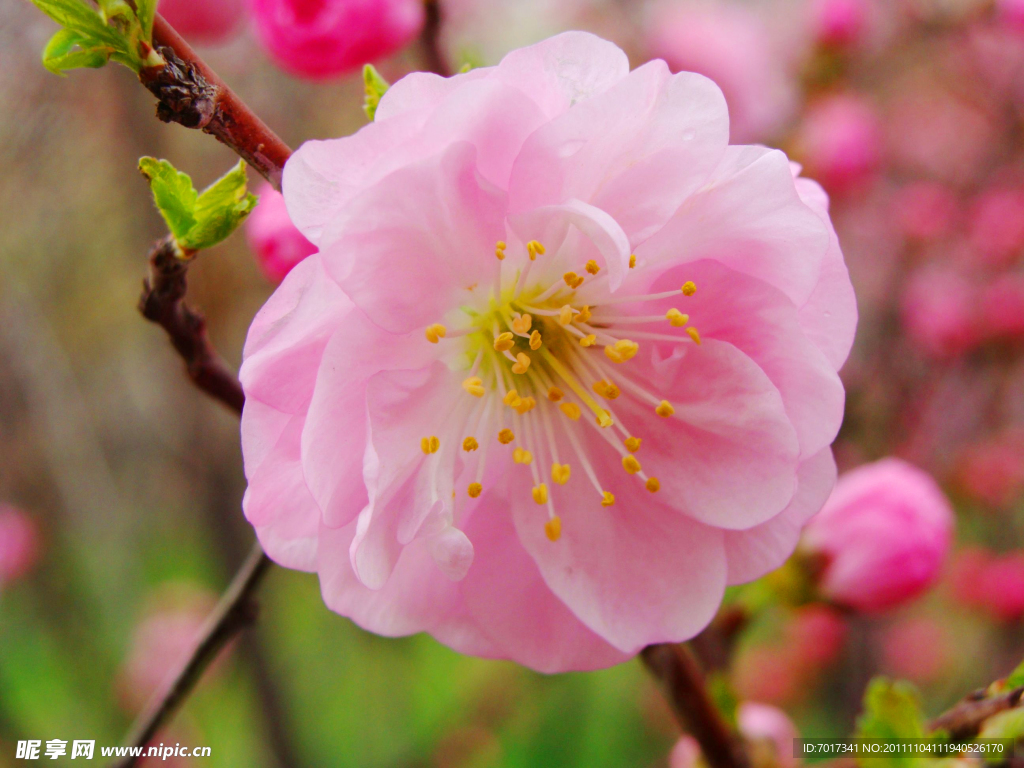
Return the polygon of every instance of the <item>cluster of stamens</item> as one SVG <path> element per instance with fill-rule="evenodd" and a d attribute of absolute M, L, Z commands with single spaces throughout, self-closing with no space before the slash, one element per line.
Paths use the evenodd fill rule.
<path fill-rule="evenodd" d="M 643 439 L 631 434 L 615 413 L 613 402 L 625 394 L 646 404 L 660 417 L 669 418 L 675 413 L 671 403 L 653 394 L 629 375 L 627 363 L 639 353 L 640 345 L 635 339 L 680 343 L 702 343 L 697 329 L 689 325 L 689 316 L 674 308 L 660 316 L 615 315 L 614 305 L 693 295 L 697 287 L 690 281 L 677 290 L 640 296 L 615 297 L 593 307 L 580 301 L 576 292 L 607 278 L 596 261 L 588 260 L 579 273 L 570 271 L 548 286 L 528 284 L 530 268 L 545 252 L 544 246 L 536 240 L 526 243 L 526 257 L 511 286 L 503 284 L 501 267 L 507 256 L 507 243 L 499 241 L 494 249 L 499 268 L 486 311 L 465 307 L 466 326 L 451 330 L 437 322 L 424 329 L 428 343 L 464 343 L 469 370 L 461 385 L 465 395 L 478 400 L 463 412 L 461 450 L 476 460 L 475 479 L 466 487 L 469 498 L 481 496 L 488 451 L 510 449 L 514 463 L 526 467 L 532 476 L 532 500 L 548 509 L 545 531 L 551 541 L 559 540 L 562 525 L 541 468 L 550 465 L 550 482 L 564 486 L 573 478 L 572 463 L 578 462 L 603 507 L 615 505 L 615 495 L 604 489 L 585 451 L 579 424 L 587 424 L 620 455 L 623 472 L 635 477 L 651 494 L 661 489 L 658 478 L 645 474 L 638 456 Z M 626 339 L 612 334 L 620 325 L 666 322 L 669 329 L 683 329 L 685 335 L 636 330 Z M 555 429 L 564 432 L 576 457 L 561 457 Z M 439 437 L 426 435 L 421 441 L 422 452 L 429 456 L 439 451 Z M 637 256 L 630 256 L 629 267 L 636 267 Z"/>

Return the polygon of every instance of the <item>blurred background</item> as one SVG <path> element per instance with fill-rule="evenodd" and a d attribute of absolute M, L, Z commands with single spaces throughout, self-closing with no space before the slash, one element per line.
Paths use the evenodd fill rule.
<path fill-rule="evenodd" d="M 841 471 L 891 454 L 931 472 L 957 508 L 956 543 L 935 589 L 892 610 L 863 616 L 822 603 L 768 604 L 742 632 L 731 665 L 714 678 L 731 697 L 781 706 L 808 737 L 850 734 L 867 680 L 879 673 L 910 679 L 932 714 L 1012 668 L 1024 653 L 1024 226 L 1024 2 L 976 0 L 449 0 L 441 3 L 441 51 L 452 66 L 494 64 L 506 51 L 570 28 L 592 30 L 625 48 L 635 66 L 655 56 L 716 79 L 729 101 L 734 141 L 779 146 L 824 185 L 860 302 L 859 338 L 842 374 L 848 390 L 847 420 L 835 448 Z M 24 0 L 0 0 L 0 766 L 13 765 L 17 739 L 90 739 L 112 746 L 177 661 L 250 545 L 253 536 L 239 509 L 244 488 L 236 417 L 192 388 L 162 331 L 135 310 L 150 244 L 166 231 L 136 166 L 141 154 L 167 158 L 203 187 L 228 169 L 236 158 L 206 135 L 157 122 L 152 98 L 126 69 L 113 66 L 55 78 L 40 65 L 40 52 L 56 27 Z M 367 634 L 323 606 L 315 576 L 275 568 L 262 589 L 260 622 L 220 659 L 160 741 L 213 747 L 205 766 L 266 766 L 667 766 L 678 732 L 671 713 L 637 661 L 598 673 L 541 676 L 511 664 L 460 657 L 427 637 L 388 640 Z M 364 124 L 362 81 L 349 65 L 316 72 L 272 45 L 242 2 L 164 0 L 160 7 L 220 75 L 290 144 L 351 133 Z M 190 302 L 206 313 L 215 346 L 236 366 L 248 324 L 281 275 L 264 239 L 252 228 L 202 256 L 190 272 Z M 389 81 L 426 64 L 416 39 L 376 64 Z"/>

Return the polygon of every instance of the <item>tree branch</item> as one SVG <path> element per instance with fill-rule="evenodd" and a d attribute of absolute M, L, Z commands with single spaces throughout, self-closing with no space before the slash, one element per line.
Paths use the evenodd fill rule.
<path fill-rule="evenodd" d="M 200 129 L 212 135 L 233 150 L 280 191 L 283 167 L 291 154 L 290 148 L 198 57 L 189 44 L 157 13 L 153 29 L 153 45 L 167 62 L 162 66 L 142 69 L 139 76 L 141 81 L 158 99 L 157 117 L 164 122 L 176 122 L 186 127 Z"/>
<path fill-rule="evenodd" d="M 426 0 L 425 7 L 426 18 L 421 36 L 421 43 L 428 70 L 444 77 L 449 77 L 452 73 L 440 44 L 440 32 L 442 16 L 439 0 Z"/>
<path fill-rule="evenodd" d="M 223 649 L 240 631 L 254 622 L 257 614 L 257 606 L 252 596 L 272 563 L 257 542 L 225 592 L 213 613 L 209 616 L 200 634 L 200 640 L 190 657 L 166 690 L 159 690 L 133 725 L 125 742 L 126 747 L 143 747 L 151 740 L 187 698 L 205 671 Z M 113 764 L 113 768 L 130 768 L 137 763 L 139 757 L 127 757 Z"/>
<path fill-rule="evenodd" d="M 749 768 L 750 764 L 745 748 L 739 738 L 729 727 L 708 692 L 702 671 L 689 648 L 682 644 L 665 644 L 647 646 L 641 653 L 641 658 L 655 678 L 660 682 L 682 727 L 693 735 L 699 743 L 704 756 L 711 768 Z"/>
<path fill-rule="evenodd" d="M 150 275 L 144 282 L 139 307 L 143 316 L 165 329 L 174 347 L 185 361 L 188 375 L 199 388 L 236 412 L 241 413 L 245 397 L 238 379 L 212 347 L 207 336 L 205 319 L 202 314 L 190 308 L 184 301 L 187 285 L 187 269 L 190 262 L 178 256 L 171 236 L 167 236 L 155 244 L 149 255 Z"/>
<path fill-rule="evenodd" d="M 984 689 L 973 693 L 944 713 L 933 720 L 929 725 L 931 731 L 945 730 L 953 741 L 965 741 L 977 736 L 988 719 L 1004 711 L 1018 707 L 1024 695 L 1024 687 L 1019 687 L 1012 690 L 986 698 Z"/>

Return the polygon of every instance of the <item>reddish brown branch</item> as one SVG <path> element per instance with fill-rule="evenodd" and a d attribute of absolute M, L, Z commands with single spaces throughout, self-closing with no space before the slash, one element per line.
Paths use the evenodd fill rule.
<path fill-rule="evenodd" d="M 440 32 L 442 20 L 442 13 L 438 0 L 426 0 L 425 7 L 426 18 L 420 40 L 428 70 L 445 77 L 451 76 L 452 72 L 442 49 L 440 41 Z"/>
<path fill-rule="evenodd" d="M 212 347 L 207 336 L 205 318 L 186 304 L 184 300 L 187 287 L 187 270 L 189 262 L 178 256 L 171 237 L 167 236 L 155 245 L 149 255 L 150 275 L 144 282 L 139 308 L 142 314 L 165 329 L 174 347 L 184 360 L 188 374 L 198 387 L 236 412 L 241 413 L 245 398 L 242 388 L 237 378 Z"/>
<path fill-rule="evenodd" d="M 1021 703 L 1024 686 L 987 698 L 983 690 L 972 694 L 932 721 L 929 727 L 932 731 L 945 730 L 953 741 L 963 741 L 976 737 L 988 719 L 1004 711 L 1018 707 Z"/>
<path fill-rule="evenodd" d="M 167 688 L 157 692 L 134 724 L 125 741 L 125 747 L 144 747 L 170 719 L 192 691 L 205 671 L 229 642 L 243 629 L 256 621 L 257 607 L 252 597 L 271 563 L 257 543 L 223 595 L 214 611 L 207 619 L 200 636 L 200 641 L 185 664 Z M 127 757 L 114 764 L 113 768 L 130 768 L 138 762 L 139 757 Z"/>
<path fill-rule="evenodd" d="M 650 645 L 641 652 L 641 658 L 651 672 L 660 682 L 682 727 L 693 735 L 699 743 L 704 756 L 711 768 L 749 768 L 749 760 L 743 744 L 726 722 L 708 692 L 702 671 L 693 655 L 684 644 L 665 644 Z"/>
<path fill-rule="evenodd" d="M 282 171 L 292 150 L 195 54 L 189 44 L 157 13 L 153 30 L 153 45 L 167 62 L 162 66 L 142 69 L 139 80 L 158 98 L 157 117 L 164 122 L 175 122 L 189 128 L 196 128 L 212 135 L 233 150 L 279 190 L 281 186 Z"/>

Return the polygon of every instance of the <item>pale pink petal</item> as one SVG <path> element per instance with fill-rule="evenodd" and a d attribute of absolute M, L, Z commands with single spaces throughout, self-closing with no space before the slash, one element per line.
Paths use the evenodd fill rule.
<path fill-rule="evenodd" d="M 475 69 L 446 78 L 436 74 L 427 72 L 412 72 L 391 85 L 380 100 L 375 115 L 375 122 L 379 123 L 410 112 L 430 111 L 456 90 L 470 82 L 492 76 L 494 71 L 493 67 Z"/>
<path fill-rule="evenodd" d="M 831 449 L 825 448 L 802 463 L 798 471 L 798 488 L 789 506 L 774 518 L 751 529 L 725 532 L 725 549 L 728 566 L 728 583 L 732 585 L 752 581 L 779 567 L 792 553 L 797 545 L 802 528 L 809 518 L 819 511 L 833 489 L 836 479 L 836 468 Z"/>
<path fill-rule="evenodd" d="M 327 270 L 351 299 L 376 323 L 391 332 L 402 333 L 439 321 L 443 315 L 490 286 L 497 264 L 494 254 L 495 243 L 504 237 L 505 194 L 482 179 L 475 169 L 476 149 L 464 142 L 439 155 L 392 173 L 347 207 L 341 216 L 340 234 L 321 255 Z"/>

